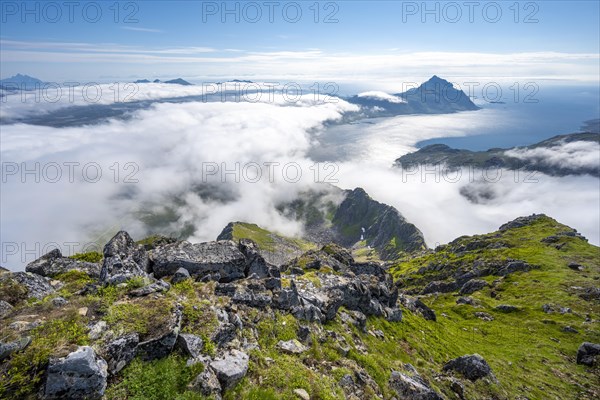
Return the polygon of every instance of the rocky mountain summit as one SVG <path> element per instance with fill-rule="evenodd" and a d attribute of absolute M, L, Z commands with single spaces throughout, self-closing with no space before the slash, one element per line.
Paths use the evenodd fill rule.
<path fill-rule="evenodd" d="M 156 236 L 135 242 L 127 232 L 118 232 L 104 247 L 102 254 L 88 253 L 66 258 L 56 249 L 29 264 L 24 272 L 0 271 L 0 398 L 14 399 L 125 399 L 429 399 L 598 398 L 600 279 L 599 250 L 577 232 L 542 214 L 511 221 L 492 234 L 459 238 L 434 250 L 406 249 L 399 258 L 387 263 L 357 260 L 351 250 L 333 242 L 323 246 L 307 242 L 294 242 L 304 252 L 278 264 L 266 260 L 260 247 L 283 244 L 255 225 L 238 223 L 224 231 L 234 239 L 197 243 Z M 368 216 L 356 214 L 360 226 Z M 360 191 L 353 191 L 359 200 L 365 197 Z M 349 207 L 361 202 L 352 197 Z M 393 214 L 380 222 L 394 221 Z"/>

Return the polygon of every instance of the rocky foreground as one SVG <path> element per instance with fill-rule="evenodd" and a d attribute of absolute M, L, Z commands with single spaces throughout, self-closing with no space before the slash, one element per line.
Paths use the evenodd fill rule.
<path fill-rule="evenodd" d="M 600 252 L 575 231 L 541 214 L 511 221 L 492 234 L 460 238 L 447 245 L 409 255 L 391 263 L 357 262 L 349 250 L 334 243 L 317 247 L 279 266 L 266 262 L 257 243 L 247 236 L 205 243 L 191 243 L 162 237 L 136 242 L 124 231 L 118 232 L 104 247 L 103 254 L 91 253 L 66 258 L 56 249 L 28 265 L 25 272 L 0 272 L 0 354 L 0 398 L 85 399 L 201 399 L 205 398 L 302 399 L 479 399 L 596 398 L 600 393 L 598 376 L 600 289 Z"/>

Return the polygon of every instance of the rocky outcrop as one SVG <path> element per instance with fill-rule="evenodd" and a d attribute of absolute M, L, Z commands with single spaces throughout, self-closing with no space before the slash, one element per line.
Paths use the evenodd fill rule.
<path fill-rule="evenodd" d="M 149 261 L 147 253 L 144 247 L 135 243 L 128 233 L 124 231 L 119 231 L 105 246 L 103 252 L 104 258 L 100 277 L 100 281 L 104 283 L 114 284 L 123 283 L 130 279 L 137 277 L 147 277 L 147 271 L 149 271 Z"/>
<path fill-rule="evenodd" d="M 108 373 L 113 375 L 119 372 L 128 364 L 132 361 L 136 354 L 137 346 L 139 342 L 139 337 L 138 333 L 131 333 L 124 336 L 122 336 L 108 343 L 104 348 L 102 352 L 107 362 L 108 369 Z"/>
<path fill-rule="evenodd" d="M 164 328 L 162 333 L 160 333 L 153 338 L 139 343 L 136 352 L 141 358 L 146 361 L 163 358 L 169 355 L 172 351 L 175 345 L 181 328 L 182 309 L 179 305 L 175 310 L 171 319 L 166 327 Z"/>
<path fill-rule="evenodd" d="M 588 366 L 595 366 L 598 356 L 600 356 L 600 344 L 596 344 L 587 342 L 583 342 L 579 347 L 577 353 L 577 358 L 576 360 L 577 364 L 582 364 Z"/>
<path fill-rule="evenodd" d="M 66 257 L 63 257 L 59 249 L 54 249 L 38 259 L 30 263 L 26 267 L 26 271 L 42 276 L 51 278 L 60 274 L 74 270 L 81 271 L 93 278 L 99 278 L 101 271 L 101 265 L 97 263 L 85 262 Z"/>
<path fill-rule="evenodd" d="M 474 381 L 483 378 L 492 374 L 491 369 L 487 362 L 479 354 L 474 354 L 472 355 L 466 355 L 452 360 L 445 364 L 443 368 L 444 371 L 455 371 L 461 374 L 469 380 Z"/>
<path fill-rule="evenodd" d="M 6 282 L 20 285 L 25 291 L 24 296 L 27 298 L 34 298 L 40 300 L 44 299 L 47 296 L 55 292 L 55 288 L 50 283 L 50 279 L 33 273 L 25 272 L 16 272 L 14 273 L 7 273 L 0 275 L 0 282 Z"/>
<path fill-rule="evenodd" d="M 47 372 L 47 378 L 43 396 L 44 399 L 72 399 L 93 400 L 102 398 L 107 385 L 107 364 L 103 359 L 97 356 L 92 348 L 86 346 L 80 348 L 76 351 L 69 354 L 67 357 L 56 360 L 51 360 Z"/>
<path fill-rule="evenodd" d="M 158 247 L 152 251 L 150 256 L 152 268 L 155 277 L 159 278 L 173 274 L 180 268 L 187 270 L 191 276 L 201 278 L 210 275 L 211 279 L 222 282 L 230 282 L 245 277 L 246 263 L 246 258 L 233 241 L 222 241 L 193 244 L 183 241 Z"/>
<path fill-rule="evenodd" d="M 402 372 L 396 371 L 392 371 L 389 383 L 391 388 L 396 392 L 401 399 L 412 400 L 443 400 L 443 398 L 435 391 L 430 387 L 411 364 L 404 364 L 404 369 Z"/>
<path fill-rule="evenodd" d="M 465 283 L 461 288 L 459 292 L 460 295 L 466 295 L 471 294 L 489 286 L 487 282 L 483 280 L 476 279 L 472 279 Z"/>

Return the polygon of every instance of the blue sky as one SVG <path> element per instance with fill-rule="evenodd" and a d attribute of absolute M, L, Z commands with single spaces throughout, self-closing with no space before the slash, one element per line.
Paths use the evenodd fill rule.
<path fill-rule="evenodd" d="M 2 78 L 18 72 L 30 74 L 49 81 L 70 79 L 107 81 L 120 79 L 182 76 L 192 81 L 200 81 L 206 78 L 241 77 L 293 79 L 389 80 L 400 76 L 407 79 L 429 76 L 435 73 L 451 77 L 563 79 L 577 81 L 597 81 L 599 71 L 600 33 L 599 1 L 475 2 L 471 9 L 463 2 L 417 2 L 395 1 L 271 2 L 273 9 L 264 1 L 249 2 L 154 1 L 122 2 L 81 2 L 73 10 L 71 22 L 68 7 L 57 1 L 62 16 L 56 17 L 56 8 L 41 2 L 25 2 L 30 13 L 23 15 L 23 2 L 2 1 L 1 55 L 0 64 Z M 263 15 L 254 23 L 247 20 L 256 16 L 257 7 Z M 224 3 L 229 10 L 239 10 L 232 14 L 222 15 Z M 300 5 L 302 16 L 296 19 L 296 4 Z M 426 8 L 434 13 L 424 14 Z"/>

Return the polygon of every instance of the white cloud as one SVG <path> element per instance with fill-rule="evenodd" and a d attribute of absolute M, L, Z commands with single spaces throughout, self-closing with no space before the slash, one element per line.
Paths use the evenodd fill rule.
<path fill-rule="evenodd" d="M 600 164 L 600 144 L 596 142 L 582 141 L 577 141 L 558 144 L 551 147 L 522 148 L 512 149 L 505 152 L 506 155 L 530 162 L 539 165 L 544 165 L 553 167 L 578 168 L 597 168 Z"/>
<path fill-rule="evenodd" d="M 364 92 L 360 93 L 357 95 L 358 97 L 369 98 L 387 101 L 391 103 L 405 103 L 406 101 L 400 97 L 389 94 L 385 92 L 377 91 L 367 91 L 369 92 Z"/>

